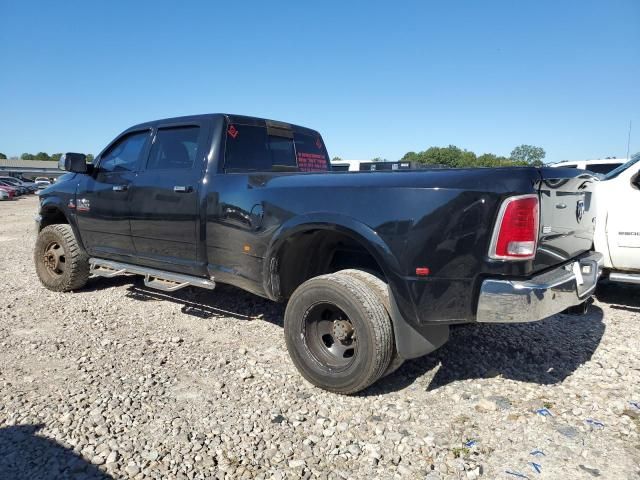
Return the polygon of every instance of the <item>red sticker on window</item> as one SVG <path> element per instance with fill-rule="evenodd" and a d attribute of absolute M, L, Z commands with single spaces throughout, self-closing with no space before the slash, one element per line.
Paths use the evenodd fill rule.
<path fill-rule="evenodd" d="M 317 147 L 319 150 L 322 149 L 322 142 L 319 136 L 318 138 L 317 138 L 315 143 Z"/>
<path fill-rule="evenodd" d="M 234 125 L 230 125 L 227 131 L 228 135 L 232 137 L 234 139 L 238 136 L 239 132 L 238 131 Z"/>
<path fill-rule="evenodd" d="M 327 161 L 323 155 L 314 154 L 310 153 L 298 152 L 297 156 L 299 171 L 304 172 L 313 172 L 328 171 Z"/>

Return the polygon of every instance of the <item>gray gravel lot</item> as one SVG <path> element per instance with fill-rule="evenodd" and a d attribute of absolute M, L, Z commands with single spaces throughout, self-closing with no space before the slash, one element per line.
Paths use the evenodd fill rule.
<path fill-rule="evenodd" d="M 83 291 L 65 294 L 49 293 L 38 281 L 32 264 L 33 220 L 38 201 L 35 197 L 0 203 L 0 478 L 429 478 L 535 478 L 640 479 L 640 289 L 610 285 L 600 288 L 594 308 L 585 318 L 558 315 L 541 322 L 522 325 L 476 325 L 453 328 L 450 343 L 432 355 L 406 363 L 398 371 L 356 397 L 327 394 L 302 380 L 287 357 L 282 331 L 283 307 L 224 285 L 212 292 L 194 289 L 167 294 L 146 289 L 139 278 L 91 279 Z"/>

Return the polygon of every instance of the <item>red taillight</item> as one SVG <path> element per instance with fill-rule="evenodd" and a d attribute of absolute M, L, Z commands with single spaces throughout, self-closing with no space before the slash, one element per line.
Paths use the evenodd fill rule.
<path fill-rule="evenodd" d="M 539 224 L 539 200 L 537 195 L 526 195 L 507 198 L 501 206 L 492 238 L 489 255 L 493 259 L 511 259 L 516 260 L 531 259 L 535 257 L 537 245 Z"/>

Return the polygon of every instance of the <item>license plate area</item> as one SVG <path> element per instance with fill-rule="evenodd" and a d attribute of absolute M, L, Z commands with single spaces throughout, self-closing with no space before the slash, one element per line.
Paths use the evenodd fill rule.
<path fill-rule="evenodd" d="M 575 261 L 565 267 L 566 269 L 574 274 L 576 281 L 577 296 L 582 297 L 593 288 L 597 281 L 598 277 L 598 266 L 596 261 L 584 259 L 584 260 Z"/>

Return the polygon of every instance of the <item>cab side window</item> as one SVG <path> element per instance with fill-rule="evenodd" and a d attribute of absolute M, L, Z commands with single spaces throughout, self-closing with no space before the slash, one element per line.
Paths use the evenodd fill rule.
<path fill-rule="evenodd" d="M 164 128 L 159 129 L 154 140 L 147 165 L 147 169 L 154 170 L 177 169 L 191 169 L 194 163 L 197 153 L 200 128 L 196 126 L 184 126 L 186 127 Z"/>
<path fill-rule="evenodd" d="M 136 168 L 147 139 L 148 139 L 150 131 L 143 131 L 129 134 L 120 139 L 105 152 L 101 157 L 99 167 L 100 171 L 108 172 L 125 171 L 132 171 Z"/>

